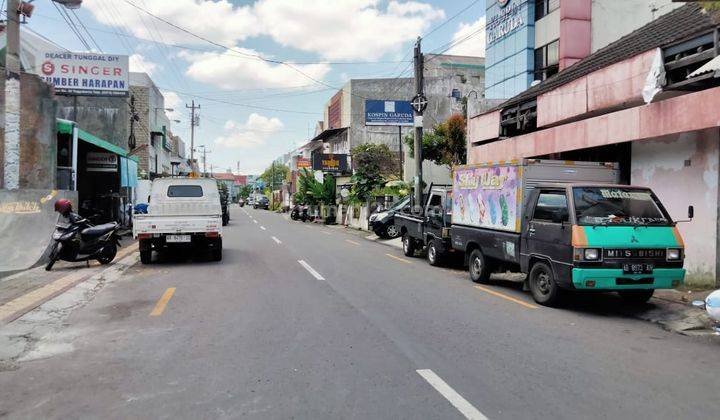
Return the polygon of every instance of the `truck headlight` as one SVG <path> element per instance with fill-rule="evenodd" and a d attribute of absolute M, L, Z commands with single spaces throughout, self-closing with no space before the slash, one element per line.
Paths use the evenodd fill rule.
<path fill-rule="evenodd" d="M 583 252 L 583 256 L 584 260 L 593 261 L 599 260 L 600 256 L 600 250 L 597 248 L 585 248 Z"/>
<path fill-rule="evenodd" d="M 681 249 L 677 248 L 669 248 L 668 250 L 667 248 L 666 259 L 669 261 L 677 261 L 681 259 L 682 257 L 682 253 Z"/>

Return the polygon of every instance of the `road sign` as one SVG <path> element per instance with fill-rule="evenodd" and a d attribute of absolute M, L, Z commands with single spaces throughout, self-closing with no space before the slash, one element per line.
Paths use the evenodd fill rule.
<path fill-rule="evenodd" d="M 417 113 L 421 113 L 426 109 L 428 102 L 427 98 L 422 94 L 418 94 L 412 99 L 411 104 L 413 108 Z"/>

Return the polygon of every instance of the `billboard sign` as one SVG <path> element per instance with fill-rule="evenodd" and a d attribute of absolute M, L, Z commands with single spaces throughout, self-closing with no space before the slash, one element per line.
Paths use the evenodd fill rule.
<path fill-rule="evenodd" d="M 344 173 L 348 172 L 348 160 L 346 154 L 325 154 L 317 153 L 313 155 L 312 164 L 312 169 L 318 171 L 337 173 Z"/>
<path fill-rule="evenodd" d="M 86 171 L 91 172 L 117 172 L 118 166 L 118 157 L 115 153 L 99 152 L 88 152 L 86 158 Z"/>
<path fill-rule="evenodd" d="M 409 101 L 379 100 L 365 100 L 365 126 L 413 126 L 413 109 Z"/>
<path fill-rule="evenodd" d="M 71 95 L 96 96 L 126 96 L 129 88 L 129 63 L 128 56 L 122 55 L 91 53 L 80 53 L 60 51 L 45 51 L 38 56 L 39 77 L 54 87 L 56 93 Z"/>

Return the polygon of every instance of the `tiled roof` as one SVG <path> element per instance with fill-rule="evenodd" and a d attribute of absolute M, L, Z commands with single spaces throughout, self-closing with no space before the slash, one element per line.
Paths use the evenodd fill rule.
<path fill-rule="evenodd" d="M 669 45 L 713 28 L 714 26 L 710 16 L 702 10 L 701 6 L 695 3 L 689 3 L 662 16 L 601 49 L 535 86 L 531 87 L 496 107 L 492 111 L 520 103 L 529 100 L 598 70 L 627 59 L 652 49 Z"/>
<path fill-rule="evenodd" d="M 234 175 L 230 173 L 216 173 L 212 174 L 213 179 L 221 180 L 225 180 L 234 181 L 235 179 Z"/>

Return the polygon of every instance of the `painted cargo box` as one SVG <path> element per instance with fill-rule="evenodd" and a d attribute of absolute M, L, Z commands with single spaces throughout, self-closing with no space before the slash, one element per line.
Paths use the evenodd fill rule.
<path fill-rule="evenodd" d="M 498 166 L 480 167 L 456 167 L 453 172 L 453 205 L 452 224 L 494 229 L 515 232 L 519 232 L 520 228 L 519 216 L 522 197 L 522 189 L 521 185 L 522 167 L 516 165 Z"/>

